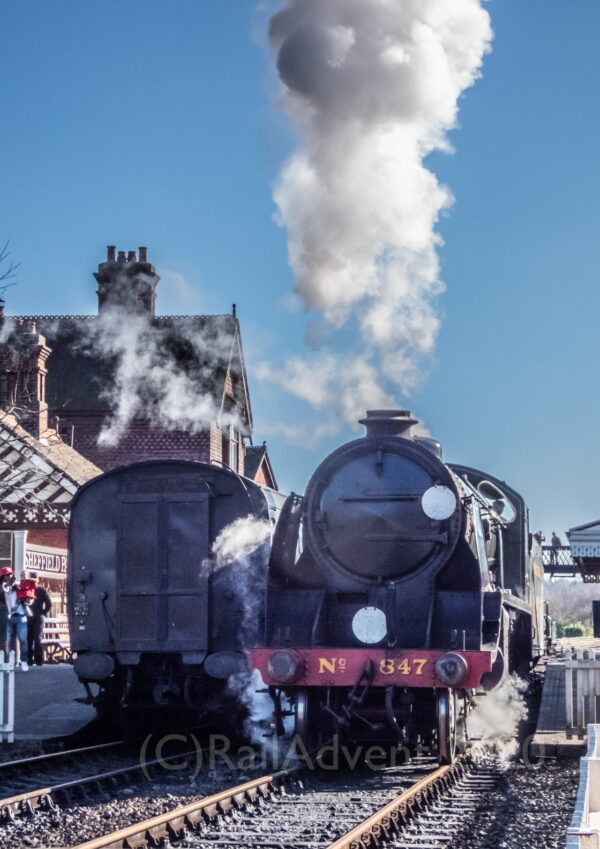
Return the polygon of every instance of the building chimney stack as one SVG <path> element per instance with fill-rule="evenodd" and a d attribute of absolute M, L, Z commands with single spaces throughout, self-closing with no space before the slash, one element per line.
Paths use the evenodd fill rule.
<path fill-rule="evenodd" d="M 37 438 L 48 429 L 48 410 L 45 383 L 47 373 L 46 361 L 52 350 L 47 346 L 45 337 L 37 332 L 36 322 L 30 319 L 15 319 L 14 331 L 6 341 L 0 345 L 0 406 L 15 415 L 23 427 Z"/>
<path fill-rule="evenodd" d="M 147 262 L 147 247 L 139 247 L 139 259 L 135 250 L 124 251 L 119 250 L 115 261 L 115 246 L 107 246 L 107 261 L 99 264 L 98 270 L 94 275 L 98 284 L 99 312 L 108 307 L 118 307 L 134 314 L 147 314 L 152 318 L 155 313 L 156 286 L 160 278 L 151 264 Z"/>

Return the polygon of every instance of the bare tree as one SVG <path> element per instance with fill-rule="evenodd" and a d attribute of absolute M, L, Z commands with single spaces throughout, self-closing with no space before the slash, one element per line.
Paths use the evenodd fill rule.
<path fill-rule="evenodd" d="M 16 271 L 19 267 L 20 263 L 14 263 L 10 258 L 8 247 L 10 245 L 8 239 L 0 251 L 0 297 L 1 299 L 9 287 L 16 285 L 16 281 L 8 284 L 6 281 L 10 280 L 16 276 Z M 1 265 L 8 263 L 7 267 L 2 270 Z"/>
<path fill-rule="evenodd" d="M 549 612 L 554 619 L 568 625 L 580 623 L 591 629 L 592 621 L 592 601 L 600 598 L 600 585 L 585 584 L 580 580 L 557 579 L 552 581 L 545 581 L 544 592 L 545 599 L 549 604 Z"/>

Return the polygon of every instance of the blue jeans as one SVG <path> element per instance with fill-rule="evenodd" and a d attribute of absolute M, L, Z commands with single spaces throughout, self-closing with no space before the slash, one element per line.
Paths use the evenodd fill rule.
<path fill-rule="evenodd" d="M 7 628 L 7 645 L 8 651 L 16 650 L 16 642 L 18 638 L 20 648 L 20 658 L 21 662 L 28 663 L 28 655 L 27 636 L 28 632 L 27 621 L 27 616 L 13 615 L 8 619 Z"/>

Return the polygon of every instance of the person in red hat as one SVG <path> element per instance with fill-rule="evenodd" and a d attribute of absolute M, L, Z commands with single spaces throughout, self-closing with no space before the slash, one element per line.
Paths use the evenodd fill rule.
<path fill-rule="evenodd" d="M 30 613 L 28 604 L 19 584 L 15 581 L 14 571 L 8 567 L 4 567 L 0 572 L 5 600 L 8 611 L 7 640 L 7 647 L 9 651 L 16 650 L 16 644 L 18 639 L 20 650 L 20 658 L 18 664 L 23 672 L 27 672 L 29 668 L 27 637 L 28 633 L 27 624 Z"/>

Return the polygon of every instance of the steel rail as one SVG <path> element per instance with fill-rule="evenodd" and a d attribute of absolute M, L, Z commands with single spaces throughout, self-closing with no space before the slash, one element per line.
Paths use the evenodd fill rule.
<path fill-rule="evenodd" d="M 265 798 L 275 791 L 282 782 L 296 770 L 283 770 L 248 782 L 192 802 L 168 812 L 140 822 L 78 845 L 73 849 L 128 849 L 145 845 L 149 842 L 153 845 L 157 845 L 159 840 L 170 836 L 179 837 L 186 827 L 195 828 L 200 824 L 260 798 Z"/>
<path fill-rule="evenodd" d="M 432 798 L 439 795 L 440 785 L 445 789 L 456 782 L 464 773 L 466 760 L 462 758 L 449 765 L 443 766 L 418 781 L 360 824 L 329 845 L 326 849 L 368 849 L 380 846 L 382 842 L 389 839 L 400 830 L 401 826 L 424 806 Z"/>
<path fill-rule="evenodd" d="M 180 838 L 185 828 L 195 829 L 201 824 L 273 793 L 284 780 L 300 770 L 292 769 L 274 773 L 195 801 L 160 815 L 77 845 L 74 849 L 133 849 L 141 846 L 158 845 L 160 841 L 169 838 Z M 418 781 L 358 826 L 330 845 L 327 849 L 365 849 L 379 845 L 435 796 L 441 795 L 440 785 L 445 789 L 454 784 L 465 772 L 464 763 L 457 760 L 454 764 L 441 767 Z"/>
<path fill-rule="evenodd" d="M 164 765 L 165 761 L 178 760 L 190 756 L 197 755 L 197 749 L 196 749 L 148 761 L 142 761 L 123 767 L 88 776 L 79 777 L 66 782 L 26 792 L 9 797 L 0 800 L 0 819 L 5 821 L 14 819 L 13 814 L 33 813 L 35 808 L 43 807 L 52 810 L 56 807 L 52 799 L 53 795 L 88 785 L 114 779 L 132 772 L 143 771 L 158 764 Z"/>
<path fill-rule="evenodd" d="M 94 753 L 111 748 L 115 748 L 125 745 L 126 741 L 120 740 L 101 744 L 97 744 L 93 746 L 73 749 L 59 750 L 55 752 L 47 753 L 16 760 L 0 762 L 0 779 L 2 771 L 13 768 L 27 767 L 31 765 L 39 766 L 40 763 L 61 758 L 77 757 L 83 754 Z"/>

